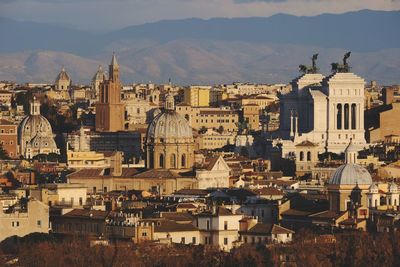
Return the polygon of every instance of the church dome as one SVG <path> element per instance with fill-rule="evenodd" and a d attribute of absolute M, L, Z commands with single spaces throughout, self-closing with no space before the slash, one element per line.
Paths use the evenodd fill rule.
<path fill-rule="evenodd" d="M 102 66 L 99 66 L 98 70 L 92 79 L 92 81 L 104 81 L 106 78 L 105 74 L 102 68 Z"/>
<path fill-rule="evenodd" d="M 19 125 L 18 130 L 18 142 L 20 146 L 21 154 L 26 157 L 30 157 L 36 154 L 41 153 L 45 151 L 51 152 L 58 153 L 57 146 L 53 137 L 52 127 L 49 122 L 44 116 L 40 115 L 40 104 L 35 98 L 32 104 L 31 102 L 31 114 L 26 116 Z"/>
<path fill-rule="evenodd" d="M 163 112 L 155 117 L 150 125 L 149 125 L 147 133 L 147 140 L 151 142 L 172 142 L 183 143 L 188 141 L 193 142 L 193 135 L 192 130 L 187 120 L 182 116 L 175 111 L 174 100 L 173 96 L 171 94 L 167 94 L 165 102 L 165 108 Z"/>
<path fill-rule="evenodd" d="M 192 130 L 189 124 L 185 118 L 179 114 L 173 111 L 167 111 L 157 115 L 149 126 L 147 134 L 147 137 L 154 140 L 163 139 L 168 142 L 169 139 L 173 139 L 178 141 L 181 140 L 183 141 L 189 139 L 193 139 Z"/>
<path fill-rule="evenodd" d="M 60 81 L 70 81 L 70 78 L 67 72 L 66 73 L 64 66 L 61 71 L 58 75 L 56 79 L 56 83 Z"/>
<path fill-rule="evenodd" d="M 363 167 L 357 164 L 348 163 L 350 164 L 345 164 L 336 169 L 329 181 L 329 184 L 334 185 L 371 185 L 372 183 L 372 179 L 370 173 Z"/>

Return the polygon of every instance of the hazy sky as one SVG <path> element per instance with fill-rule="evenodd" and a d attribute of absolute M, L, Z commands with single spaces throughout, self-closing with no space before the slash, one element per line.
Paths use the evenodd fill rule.
<path fill-rule="evenodd" d="M 299 15 L 312 15 L 324 13 L 342 13 L 348 11 L 364 9 L 383 10 L 400 10 L 400 0 L 0 0 L 0 16 L 19 20 L 56 23 L 82 29 L 107 30 L 166 19 L 176 19 L 196 17 L 200 18 L 225 17 L 269 16 L 278 13 L 285 13 Z"/>

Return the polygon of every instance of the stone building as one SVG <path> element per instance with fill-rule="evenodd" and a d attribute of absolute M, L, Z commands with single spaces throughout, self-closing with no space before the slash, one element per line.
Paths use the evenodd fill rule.
<path fill-rule="evenodd" d="M 96 107 L 96 131 L 103 132 L 112 132 L 123 131 L 125 128 L 125 110 L 124 103 L 121 102 L 121 90 L 122 86 L 119 77 L 119 66 L 117 62 L 115 53 L 112 58 L 111 64 L 109 66 L 109 79 L 101 83 L 100 86 L 99 102 L 97 102 Z"/>
<path fill-rule="evenodd" d="M 0 143 L 2 147 L 7 153 L 10 158 L 14 159 L 19 157 L 18 140 L 18 125 L 10 121 L 4 119 L 0 119 Z"/>
<path fill-rule="evenodd" d="M 18 142 L 20 150 L 20 154 L 26 158 L 30 159 L 39 154 L 48 154 L 53 153 L 58 154 L 60 153 L 55 142 L 54 137 L 51 126 L 48 120 L 40 114 L 40 104 L 35 97 L 33 101 L 30 105 L 30 115 L 26 116 L 21 122 L 18 129 Z"/>
<path fill-rule="evenodd" d="M 10 210 L 5 212 L 1 206 L 0 209 L 0 241 L 12 236 L 16 235 L 22 237 L 28 234 L 37 232 L 44 233 L 49 233 L 49 207 L 41 202 L 37 200 L 33 199 L 29 199 L 26 207 L 15 205 L 13 206 L 15 207 L 19 206 L 19 210 L 15 209 Z"/>

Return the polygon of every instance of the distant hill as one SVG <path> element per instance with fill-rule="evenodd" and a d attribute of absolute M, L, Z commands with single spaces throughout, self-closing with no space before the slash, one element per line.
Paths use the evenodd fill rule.
<path fill-rule="evenodd" d="M 0 36 L 6 36 L 0 43 L 0 79 L 23 81 L 53 81 L 61 66 L 65 65 L 75 82 L 88 83 L 97 69 L 98 64 L 108 65 L 112 51 L 116 51 L 123 66 L 122 77 L 125 82 L 166 82 L 169 78 L 178 83 L 212 83 L 242 81 L 267 82 L 288 82 L 296 76 L 299 64 L 309 64 L 309 57 L 316 52 L 321 53 L 318 61 L 321 71 L 327 74 L 331 62 L 340 60 L 345 51 L 349 50 L 353 52 L 350 61 L 354 71 L 368 80 L 373 79 L 385 84 L 400 83 L 400 36 L 398 28 L 400 24 L 400 11 L 377 11 L 363 10 L 341 14 L 326 14 L 310 17 L 302 17 L 280 14 L 265 18 L 239 18 L 229 19 L 219 18 L 207 20 L 195 19 L 164 21 L 129 27 L 103 34 L 80 31 L 49 24 L 21 22 L 0 18 Z"/>

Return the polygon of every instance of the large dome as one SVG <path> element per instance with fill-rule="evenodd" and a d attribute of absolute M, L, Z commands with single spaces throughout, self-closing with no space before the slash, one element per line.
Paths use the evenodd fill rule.
<path fill-rule="evenodd" d="M 40 115 L 40 103 L 34 99 L 33 103 L 31 103 L 30 115 L 26 116 L 21 122 L 18 129 L 18 142 L 20 146 L 20 150 L 21 154 L 26 158 L 31 158 L 38 154 L 60 153 L 55 142 L 54 137 L 51 126 L 49 122 L 44 116 Z"/>
<path fill-rule="evenodd" d="M 172 139 L 178 141 L 176 142 L 183 141 L 187 141 L 187 139 L 193 139 L 192 129 L 186 119 L 182 116 L 174 111 L 166 111 L 157 115 L 153 120 L 151 124 L 149 125 L 147 133 L 147 138 L 156 141 L 160 139 L 164 139 L 167 142 Z"/>
<path fill-rule="evenodd" d="M 353 164 L 349 163 L 351 164 L 345 164 L 336 169 L 329 181 L 329 184 L 334 185 L 371 185 L 372 183 L 372 179 L 370 173 L 363 167 L 357 164 Z"/>

